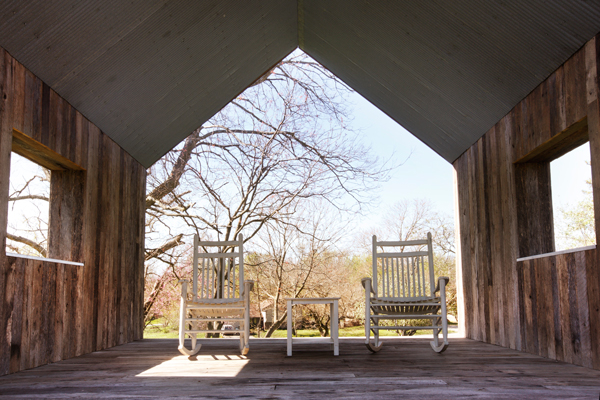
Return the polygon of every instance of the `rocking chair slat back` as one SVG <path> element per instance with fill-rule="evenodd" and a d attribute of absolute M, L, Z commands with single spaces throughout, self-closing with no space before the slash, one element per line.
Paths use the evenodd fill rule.
<path fill-rule="evenodd" d="M 428 299 L 434 297 L 435 281 L 433 265 L 432 239 L 429 232 L 426 240 L 396 241 L 384 241 L 378 242 L 374 235 L 373 240 L 373 289 L 376 298 L 413 299 Z M 403 251 L 410 247 L 417 247 L 411 251 Z M 386 253 L 386 249 L 392 250 Z"/>
<path fill-rule="evenodd" d="M 235 241 L 218 242 L 212 241 L 200 241 L 197 235 L 194 236 L 193 281 L 193 301 L 222 299 L 231 300 L 240 300 L 244 297 L 243 250 L 243 237 L 240 233 Z"/>

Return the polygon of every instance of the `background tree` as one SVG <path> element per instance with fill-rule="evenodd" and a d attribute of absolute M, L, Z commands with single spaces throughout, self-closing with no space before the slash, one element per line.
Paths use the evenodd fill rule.
<path fill-rule="evenodd" d="M 558 223 L 555 228 L 557 232 L 557 241 L 556 246 L 558 250 L 588 246 L 596 243 L 596 238 L 594 216 L 594 210 L 592 192 L 592 181 L 587 179 L 586 184 L 588 188 L 583 190 L 584 198 L 572 207 L 559 209 L 559 216 Z"/>
<path fill-rule="evenodd" d="M 325 202 L 305 202 L 304 207 L 293 214 L 286 214 L 283 218 L 271 221 L 263 227 L 255 244 L 259 250 L 251 256 L 246 264 L 252 276 L 260 282 L 260 292 L 256 293 L 258 305 L 265 299 L 271 299 L 273 306 L 273 324 L 266 333 L 267 338 L 287 320 L 287 313 L 284 298 L 304 296 L 324 297 L 337 289 L 332 279 L 339 267 L 334 261 L 340 253 L 334 249 L 344 226 L 335 222 L 340 219 L 334 209 Z M 314 323 L 326 326 L 328 321 L 323 319 L 323 313 L 312 313 Z M 328 331 L 324 327 L 323 334 Z"/>
<path fill-rule="evenodd" d="M 313 277 L 307 297 L 340 297 L 339 304 L 339 317 L 341 321 L 347 319 L 354 320 L 365 313 L 356 314 L 356 310 L 364 310 L 364 294 L 359 280 L 365 275 L 356 273 L 353 269 L 352 260 L 347 253 L 338 251 L 329 251 L 322 254 L 317 270 Z M 339 321 L 330 321 L 331 315 L 328 305 L 307 305 L 299 309 L 303 314 L 308 325 L 318 330 L 321 336 L 328 336 L 330 323 L 339 323 Z"/>
<path fill-rule="evenodd" d="M 566 224 L 566 228 L 564 234 L 567 244 L 566 246 L 573 248 L 587 246 L 596 244 L 596 239 L 594 225 L 594 215 L 593 202 L 590 195 L 589 199 L 583 200 L 576 204 L 574 208 L 569 210 L 561 210 Z"/>

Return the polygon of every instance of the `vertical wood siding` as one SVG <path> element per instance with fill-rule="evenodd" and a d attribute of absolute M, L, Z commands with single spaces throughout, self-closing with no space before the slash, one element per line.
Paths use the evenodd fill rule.
<path fill-rule="evenodd" d="M 598 274 L 592 270 L 597 269 L 597 249 L 533 259 L 517 263 L 520 281 L 528 283 L 520 294 L 520 311 L 523 316 L 522 321 L 523 350 L 551 358 L 591 368 L 600 369 L 600 338 L 598 312 Z"/>
<path fill-rule="evenodd" d="M 597 66 L 599 38 L 595 38 L 574 55 L 454 162 L 458 197 L 458 211 L 465 312 L 465 326 L 467 337 L 593 368 L 600 370 L 600 265 L 598 252 L 594 250 L 531 260 L 517 263 L 516 258 L 552 251 L 553 243 L 549 173 L 547 164 L 514 164 L 562 131 L 587 118 L 591 154 L 597 233 L 600 214 L 600 137 Z"/>
<path fill-rule="evenodd" d="M 95 351 L 142 338 L 145 169 L 69 104 L 0 48 L 0 202 L 0 371 L 2 375 Z M 8 185 L 12 129 L 17 129 L 82 167 L 85 171 L 52 171 L 49 234 L 49 256 L 55 258 L 83 262 L 83 267 L 4 256 L 8 202 Z"/>

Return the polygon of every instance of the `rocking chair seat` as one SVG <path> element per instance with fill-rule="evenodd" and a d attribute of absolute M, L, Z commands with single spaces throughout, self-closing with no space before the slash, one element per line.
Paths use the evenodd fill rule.
<path fill-rule="evenodd" d="M 243 300 L 233 299 L 230 301 L 225 301 L 213 302 L 202 299 L 202 300 L 193 301 L 193 300 L 187 302 L 187 309 L 194 308 L 223 308 L 241 308 L 243 309 L 245 305 Z"/>
<path fill-rule="evenodd" d="M 217 303 L 206 301 L 187 301 L 186 309 L 196 316 L 201 315 L 208 317 L 221 317 L 225 316 L 236 317 L 243 316 L 246 308 L 244 300 L 235 301 L 221 301 Z"/>
<path fill-rule="evenodd" d="M 391 301 L 379 300 L 375 298 L 371 298 L 371 310 L 376 314 L 392 315 L 396 314 L 405 316 L 412 315 L 420 315 L 437 314 L 441 308 L 441 302 L 439 297 L 437 297 L 432 299 L 419 301 L 408 301 L 404 302 L 400 301 Z"/>

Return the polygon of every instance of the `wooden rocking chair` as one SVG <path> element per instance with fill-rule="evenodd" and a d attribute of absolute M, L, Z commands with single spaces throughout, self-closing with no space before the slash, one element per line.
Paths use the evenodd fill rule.
<path fill-rule="evenodd" d="M 244 281 L 244 268 L 243 237 L 240 233 L 236 241 L 199 241 L 198 236 L 194 236 L 193 275 L 192 290 L 188 292 L 188 280 L 182 280 L 182 289 L 180 309 L 179 340 L 179 351 L 185 355 L 192 356 L 198 353 L 201 347 L 197 342 L 197 333 L 215 333 L 240 334 L 240 351 L 245 356 L 249 350 L 249 294 L 253 286 L 253 281 Z M 218 329 L 219 325 L 224 326 L 225 323 L 239 323 L 240 330 L 228 330 Z M 187 334 L 191 339 L 192 349 L 188 350 L 185 346 L 185 338 Z M 201 325 L 207 327 L 202 330 Z M 214 252 L 208 252 L 212 248 Z M 204 253 L 198 250 L 203 249 Z"/>
<path fill-rule="evenodd" d="M 435 352 L 442 353 L 448 346 L 448 336 L 445 286 L 449 281 L 449 277 L 440 277 L 435 285 L 431 232 L 427 234 L 427 238 L 422 240 L 400 241 L 378 241 L 373 235 L 372 278 L 363 278 L 362 283 L 365 289 L 366 301 L 365 332 L 367 348 L 373 352 L 380 351 L 382 344 L 379 337 L 380 330 L 433 330 L 433 339 L 431 346 Z M 398 326 L 397 320 L 431 320 L 431 326 Z M 393 320 L 391 325 L 381 325 L 382 320 Z M 440 344 L 438 336 L 441 329 L 444 341 Z M 371 331 L 374 335 L 374 342 L 371 341 Z M 387 247 L 391 251 L 385 252 Z"/>

